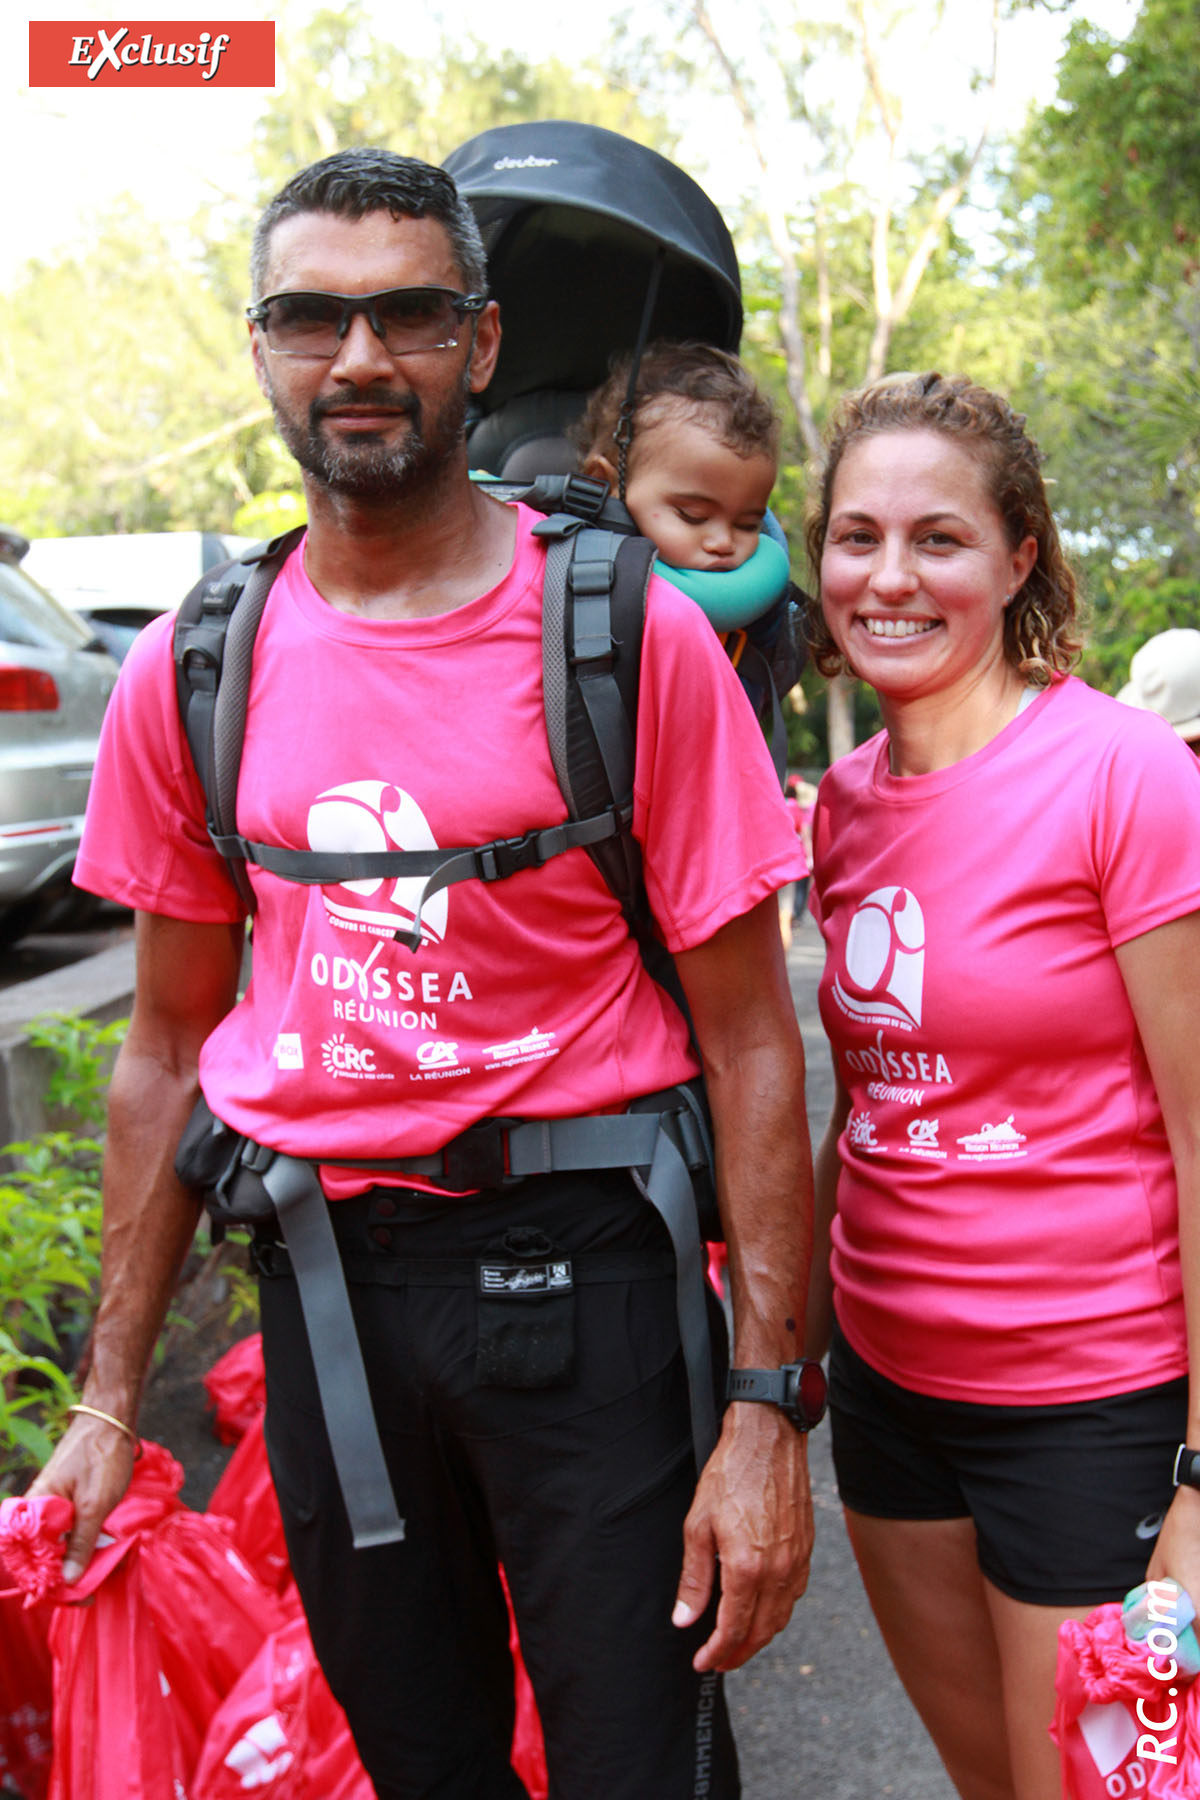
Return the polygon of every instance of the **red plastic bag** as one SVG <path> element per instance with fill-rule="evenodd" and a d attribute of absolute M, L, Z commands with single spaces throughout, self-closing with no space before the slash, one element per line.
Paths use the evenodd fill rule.
<path fill-rule="evenodd" d="M 1060 1748 L 1064 1800 L 1196 1800 L 1200 1792 L 1200 1684 L 1180 1674 L 1168 1679 L 1172 1658 L 1153 1653 L 1164 1644 L 1131 1646 L 1126 1640 L 1120 1604 L 1112 1602 L 1094 1610 L 1085 1621 L 1067 1620 L 1060 1628 L 1056 1678 L 1057 1706 L 1051 1733 Z"/>
<path fill-rule="evenodd" d="M 261 1333 L 236 1343 L 210 1370 L 203 1383 L 216 1408 L 216 1427 L 224 1442 L 241 1439 L 210 1499 L 207 1513 L 232 1521 L 236 1546 L 262 1580 L 276 1593 L 285 1593 L 292 1581 L 281 1516 L 266 1456 L 264 1432 L 266 1393 Z"/>
<path fill-rule="evenodd" d="M 292 1582 L 281 1517 L 267 1462 L 264 1434 L 265 1385 L 260 1336 L 244 1340 L 219 1360 L 204 1382 L 217 1407 L 218 1426 L 227 1407 L 232 1410 L 225 1416 L 245 1419 L 245 1432 L 209 1502 L 209 1514 L 231 1521 L 236 1546 L 263 1582 L 275 1592 L 286 1596 Z M 522 1658 L 507 1583 L 501 1570 L 509 1608 L 510 1646 L 514 1664 L 516 1710 L 512 1762 L 534 1800 L 546 1800 L 548 1785 L 543 1739 L 532 1688 Z M 304 1758 L 290 1746 L 285 1734 L 279 1754 Z M 266 1686 L 261 1680 L 254 1704 L 265 1703 Z M 273 1738 L 276 1726 L 262 1726 L 267 1738 Z"/>
<path fill-rule="evenodd" d="M 189 1800 L 238 1800 L 250 1790 L 268 1800 L 374 1800 L 374 1790 L 359 1759 L 346 1721 L 319 1668 L 304 1619 L 298 1608 L 289 1622 L 268 1637 L 238 1683 L 214 1717 L 189 1790 Z"/>
<path fill-rule="evenodd" d="M 501 1567 L 500 1573 L 508 1608 L 510 1629 L 509 1646 L 514 1666 L 516 1710 L 511 1758 L 512 1766 L 529 1791 L 530 1800 L 548 1800 L 548 1778 L 543 1736 L 531 1683 L 521 1653 L 516 1622 L 506 1575 Z"/>
<path fill-rule="evenodd" d="M 54 1752 L 48 1800 L 183 1800 L 212 1717 L 270 1631 L 277 1629 L 284 1616 L 277 1601 L 237 1553 L 228 1524 L 190 1512 L 177 1499 L 183 1471 L 161 1446 L 145 1444 L 128 1493 L 104 1523 L 108 1545 L 93 1558 L 78 1585 L 58 1589 L 49 1635 L 54 1667 Z"/>
<path fill-rule="evenodd" d="M 45 1602 L 31 1607 L 21 1597 L 6 1594 L 0 1601 L 0 1786 L 11 1788 L 26 1800 L 45 1800 L 51 1765 L 52 1665 L 48 1639 L 50 1608 Z M 0 1564 L 0 1586 L 12 1586 L 11 1573 Z"/>
<path fill-rule="evenodd" d="M 215 1363 L 204 1379 L 206 1393 L 215 1410 L 215 1429 L 221 1443 L 235 1443 L 260 1419 L 265 1408 L 265 1377 L 261 1333 L 256 1333 L 236 1343 Z"/>
<path fill-rule="evenodd" d="M 283 1595 L 292 1584 L 292 1577 L 279 1506 L 270 1473 L 265 1447 L 264 1420 L 261 1412 L 245 1433 L 229 1461 L 209 1501 L 208 1514 L 228 1521 L 232 1527 L 234 1544 L 259 1577 L 274 1592 Z"/>

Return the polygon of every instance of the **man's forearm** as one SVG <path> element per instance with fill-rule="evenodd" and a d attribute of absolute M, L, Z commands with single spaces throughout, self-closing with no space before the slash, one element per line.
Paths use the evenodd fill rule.
<path fill-rule="evenodd" d="M 199 1204 L 178 1182 L 173 1167 L 176 1147 L 198 1091 L 194 1071 L 167 1068 L 132 1042 L 121 1050 L 110 1089 L 109 1126 L 104 1172 L 104 1215 L 101 1296 L 94 1330 L 92 1359 L 84 1399 L 132 1425 L 148 1362 L 197 1226 Z"/>
<path fill-rule="evenodd" d="M 803 1336 L 812 1247 L 812 1192 L 811 1157 L 804 1101 L 804 1063 L 798 1040 L 742 1052 L 726 1066 L 709 1071 L 708 1090 L 713 1113 L 719 1202 L 729 1253 L 729 1272 L 734 1324 L 733 1360 L 740 1366 L 774 1366 L 794 1359 Z"/>

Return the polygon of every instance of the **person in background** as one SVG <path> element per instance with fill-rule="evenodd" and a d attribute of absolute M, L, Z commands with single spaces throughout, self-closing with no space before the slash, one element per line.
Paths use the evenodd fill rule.
<path fill-rule="evenodd" d="M 1130 665 L 1130 681 L 1117 693 L 1118 700 L 1142 710 L 1154 712 L 1165 718 L 1175 732 L 1196 754 L 1200 754 L 1200 631 L 1189 628 L 1172 628 L 1151 638 L 1133 655 Z"/>
<path fill-rule="evenodd" d="M 846 398 L 831 423 L 808 536 L 821 594 L 809 621 L 814 657 L 826 675 L 847 669 L 876 689 L 885 729 L 831 767 L 821 783 L 814 824 L 814 909 L 828 948 L 820 999 L 837 1075 L 837 1103 L 818 1158 L 818 1235 L 810 1355 L 832 1334 L 830 1383 L 836 1475 L 858 1564 L 890 1654 L 963 1800 L 1060 1800 L 1057 1752 L 1049 1736 L 1059 1625 L 1155 1576 L 1200 1593 L 1200 1387 L 1188 1395 L 1189 1344 L 1200 1345 L 1200 878 L 1200 767 L 1162 720 L 1118 704 L 1067 673 L 1079 645 L 1075 584 L 1048 507 L 1037 448 L 1006 401 L 961 377 L 896 376 Z"/>

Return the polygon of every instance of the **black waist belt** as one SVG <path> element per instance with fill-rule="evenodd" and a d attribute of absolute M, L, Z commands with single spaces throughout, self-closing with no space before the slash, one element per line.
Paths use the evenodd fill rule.
<path fill-rule="evenodd" d="M 711 1151 L 702 1106 L 691 1088 L 683 1087 L 637 1102 L 638 1111 L 544 1121 L 483 1121 L 433 1155 L 398 1159 L 371 1159 L 360 1166 L 423 1177 L 449 1192 L 501 1187 L 535 1174 L 625 1168 L 666 1225 L 674 1251 L 677 1315 L 687 1376 L 697 1472 L 703 1467 L 716 1443 L 717 1424 L 707 1307 L 705 1263 L 693 1172 L 712 1171 Z M 239 1175 L 256 1176 L 273 1206 L 297 1283 L 328 1435 L 356 1548 L 400 1540 L 404 1535 L 384 1459 L 346 1285 L 346 1271 L 315 1164 L 243 1139 L 215 1191 L 226 1218 L 263 1219 L 263 1209 L 239 1205 Z"/>

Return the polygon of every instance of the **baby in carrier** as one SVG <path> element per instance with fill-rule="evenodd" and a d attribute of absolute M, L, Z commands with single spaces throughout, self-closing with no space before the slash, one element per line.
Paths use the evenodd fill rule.
<path fill-rule="evenodd" d="M 744 626 L 768 610 L 788 584 L 788 558 L 782 539 L 763 531 L 767 505 L 777 474 L 779 427 L 774 408 L 738 359 L 706 344 L 658 342 L 643 353 L 632 395 L 629 391 L 631 357 L 616 361 L 607 381 L 594 392 L 572 433 L 585 474 L 606 480 L 624 500 L 639 531 L 659 548 L 657 570 L 699 602 L 719 632 Z"/>

